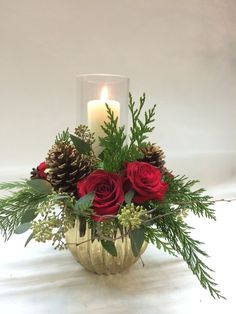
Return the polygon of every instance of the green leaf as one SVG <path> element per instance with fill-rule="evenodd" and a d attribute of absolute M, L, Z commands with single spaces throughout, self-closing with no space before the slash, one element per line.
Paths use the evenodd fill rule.
<path fill-rule="evenodd" d="M 107 240 L 101 240 L 101 243 L 104 249 L 113 256 L 117 256 L 117 252 L 114 242 Z"/>
<path fill-rule="evenodd" d="M 26 242 L 24 246 L 25 248 L 27 246 L 29 242 L 33 239 L 33 233 L 31 233 Z"/>
<path fill-rule="evenodd" d="M 30 209 L 26 211 L 22 217 L 21 221 L 21 225 L 22 224 L 33 221 L 37 216 L 36 211 L 35 213 L 35 208 L 31 209 Z"/>
<path fill-rule="evenodd" d="M 24 223 L 18 226 L 15 231 L 15 234 L 21 234 L 25 232 L 31 227 L 31 223 L 29 222 L 25 223 Z"/>
<path fill-rule="evenodd" d="M 83 141 L 77 137 L 71 134 L 70 135 L 71 139 L 74 145 L 77 150 L 78 151 L 82 154 L 88 154 L 91 150 L 91 146 L 90 144 Z"/>
<path fill-rule="evenodd" d="M 48 181 L 40 179 L 33 179 L 28 181 L 27 180 L 27 184 L 35 191 L 40 194 L 47 195 L 52 194 L 52 187 L 50 183 Z"/>
<path fill-rule="evenodd" d="M 125 202 L 128 204 L 130 204 L 134 196 L 135 192 L 134 190 L 129 190 L 125 195 Z"/>
<path fill-rule="evenodd" d="M 95 196 L 94 192 L 91 192 L 87 194 L 82 197 L 76 202 L 75 207 L 77 209 L 84 209 L 90 207 L 92 205 L 94 198 L 94 194 Z"/>
<path fill-rule="evenodd" d="M 131 230 L 129 233 L 131 241 L 131 246 L 133 254 L 135 257 L 139 256 L 140 252 L 141 249 L 144 242 L 144 238 L 145 234 L 144 235 L 144 230 L 140 228 L 140 229 Z"/>

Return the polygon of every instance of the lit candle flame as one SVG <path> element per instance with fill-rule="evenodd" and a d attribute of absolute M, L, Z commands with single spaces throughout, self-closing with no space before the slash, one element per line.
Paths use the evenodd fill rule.
<path fill-rule="evenodd" d="M 104 86 L 101 91 L 101 99 L 104 103 L 105 102 L 108 100 L 108 88 L 105 86 Z"/>

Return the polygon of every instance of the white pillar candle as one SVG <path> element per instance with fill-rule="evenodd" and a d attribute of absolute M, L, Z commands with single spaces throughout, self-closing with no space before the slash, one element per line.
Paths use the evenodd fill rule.
<path fill-rule="evenodd" d="M 114 100 L 110 100 L 108 97 L 108 89 L 106 86 L 102 88 L 101 94 L 101 98 L 97 100 L 93 100 L 89 101 L 87 105 L 88 119 L 88 126 L 91 131 L 95 133 L 95 142 L 93 146 L 94 151 L 97 156 L 102 150 L 99 146 L 99 137 L 105 136 L 104 135 L 104 133 L 101 127 L 102 124 L 103 126 L 104 121 L 107 121 L 107 111 L 106 104 L 108 105 L 113 112 L 115 117 L 118 117 L 118 123 L 119 125 L 120 113 L 120 104 L 119 102 Z"/>

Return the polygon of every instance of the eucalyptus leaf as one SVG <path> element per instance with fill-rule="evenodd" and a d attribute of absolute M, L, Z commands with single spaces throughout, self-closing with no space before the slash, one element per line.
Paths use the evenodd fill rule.
<path fill-rule="evenodd" d="M 74 145 L 77 150 L 78 151 L 82 154 L 88 154 L 91 150 L 91 146 L 90 144 L 83 141 L 77 137 L 71 134 L 70 133 L 70 137 Z"/>
<path fill-rule="evenodd" d="M 33 221 L 37 216 L 37 213 L 35 212 L 35 208 L 31 209 L 30 209 L 26 211 L 22 217 L 21 222 L 21 224 Z"/>
<path fill-rule="evenodd" d="M 130 204 L 134 196 L 135 192 L 134 190 L 129 190 L 125 195 L 125 202 L 128 204 Z"/>
<path fill-rule="evenodd" d="M 94 192 L 91 192 L 87 194 L 82 197 L 76 202 L 75 207 L 77 209 L 83 209 L 88 208 L 92 205 L 94 198 L 94 194 L 95 196 Z"/>
<path fill-rule="evenodd" d="M 48 181 L 41 179 L 31 179 L 33 180 L 28 180 L 27 183 L 30 187 L 38 193 L 40 194 L 47 195 L 52 194 L 52 186 Z"/>
<path fill-rule="evenodd" d="M 25 232 L 31 227 L 31 223 L 29 222 L 25 223 L 24 223 L 18 226 L 15 230 L 15 234 L 21 234 Z"/>
<path fill-rule="evenodd" d="M 103 247 L 107 252 L 113 256 L 117 256 L 117 252 L 114 242 L 107 240 L 101 240 L 101 243 Z"/>
<path fill-rule="evenodd" d="M 144 238 L 145 234 L 144 235 L 144 230 L 140 228 L 140 229 L 131 230 L 129 233 L 131 241 L 131 246 L 133 254 L 135 257 L 139 256 L 140 252 L 141 249 L 144 242 Z"/>
<path fill-rule="evenodd" d="M 33 239 L 33 233 L 31 233 L 26 242 L 24 246 L 25 248 L 27 246 L 29 242 Z"/>

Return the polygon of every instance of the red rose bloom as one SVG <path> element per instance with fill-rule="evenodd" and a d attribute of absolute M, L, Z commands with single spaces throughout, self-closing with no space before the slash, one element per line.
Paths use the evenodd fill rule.
<path fill-rule="evenodd" d="M 122 179 L 120 175 L 114 173 L 110 173 L 102 170 L 96 170 L 88 176 L 83 180 L 77 183 L 77 187 L 78 195 L 81 197 L 91 192 L 95 192 L 95 196 L 93 202 L 93 210 L 96 214 L 101 215 L 116 215 L 118 211 L 120 206 L 124 200 L 124 193 L 122 185 Z M 102 221 L 106 218 L 94 216 L 93 214 L 92 218 L 96 221 Z"/>
<path fill-rule="evenodd" d="M 42 179 L 46 179 L 47 176 L 45 172 L 46 168 L 46 164 L 47 163 L 43 162 L 37 167 L 39 177 Z"/>
<path fill-rule="evenodd" d="M 153 200 L 163 200 L 166 190 L 167 192 L 168 184 L 164 182 L 162 182 L 162 178 L 161 173 L 159 169 L 147 163 L 143 162 L 128 162 L 125 166 L 125 176 L 124 183 L 126 192 L 132 189 L 136 192 L 135 193 L 133 200 L 134 203 L 142 203 L 146 201 Z"/>

